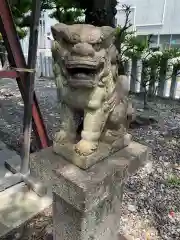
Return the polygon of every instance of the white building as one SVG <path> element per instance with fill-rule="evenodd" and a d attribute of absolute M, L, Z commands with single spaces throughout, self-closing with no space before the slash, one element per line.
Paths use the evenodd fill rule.
<path fill-rule="evenodd" d="M 180 11 L 180 0 L 119 0 L 119 4 L 117 6 L 117 13 L 116 17 L 117 25 L 123 25 L 124 19 L 124 14 L 122 10 L 122 4 L 126 4 L 131 6 L 131 14 L 130 19 L 134 29 L 139 36 L 145 36 L 153 34 L 152 40 L 155 46 L 168 47 L 180 47 L 180 19 L 179 15 Z M 39 30 L 39 44 L 38 48 L 40 51 L 44 49 L 49 49 L 51 45 L 51 41 L 47 39 L 47 34 L 51 32 L 50 27 L 58 21 L 49 17 L 50 11 L 47 11 L 42 13 L 41 19 L 40 23 L 41 23 Z M 27 36 L 22 42 L 23 49 L 26 54 L 28 48 L 29 36 Z"/>
<path fill-rule="evenodd" d="M 55 25 L 57 22 L 56 20 L 49 17 L 49 14 L 52 12 L 48 10 L 44 12 L 42 12 L 40 20 L 39 32 L 38 39 L 38 52 L 44 51 L 46 49 L 50 49 L 51 47 L 51 41 L 52 40 L 48 39 L 48 34 L 51 33 L 51 26 Z M 21 42 L 22 47 L 25 54 L 26 55 L 28 54 L 29 36 L 29 34 L 27 34 L 27 35 Z"/>
<path fill-rule="evenodd" d="M 118 26 L 123 24 L 123 19 L 122 4 L 126 4 L 131 6 L 132 13 L 131 14 L 131 20 L 133 27 L 136 31 L 139 36 L 145 36 L 153 34 L 154 35 L 152 39 L 155 45 L 162 47 L 180 47 L 180 19 L 179 15 L 180 11 L 180 0 L 121 0 L 117 7 L 117 14 L 116 18 Z"/>

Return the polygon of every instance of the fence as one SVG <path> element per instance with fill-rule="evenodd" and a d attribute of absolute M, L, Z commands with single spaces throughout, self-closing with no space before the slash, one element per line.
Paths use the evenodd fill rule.
<path fill-rule="evenodd" d="M 52 57 L 51 50 L 49 49 L 42 49 L 44 50 L 39 49 L 37 55 L 36 73 L 36 75 L 38 78 L 41 77 L 49 78 L 53 78 L 54 74 L 53 76 Z M 27 55 L 26 56 L 27 58 Z"/>

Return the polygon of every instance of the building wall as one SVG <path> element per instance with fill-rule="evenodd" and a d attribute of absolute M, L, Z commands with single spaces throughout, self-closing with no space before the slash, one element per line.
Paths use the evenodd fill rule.
<path fill-rule="evenodd" d="M 123 25 L 123 15 L 121 9 L 122 4 L 126 4 L 131 5 L 132 9 L 131 19 L 132 23 L 136 29 L 138 35 L 149 35 L 147 34 L 163 35 L 180 34 L 180 19 L 179 15 L 180 9 L 180 0 L 120 0 L 120 2 L 117 7 L 117 24 L 121 25 L 122 23 Z"/>
<path fill-rule="evenodd" d="M 51 33 L 51 26 L 57 23 L 57 21 L 56 20 L 49 17 L 49 14 L 52 12 L 48 10 L 44 12 L 42 12 L 40 20 L 39 32 L 38 39 L 38 54 L 45 49 L 50 49 L 51 47 L 51 42 L 47 37 L 48 33 Z M 28 54 L 29 38 L 29 34 L 27 34 L 27 35 L 22 41 L 21 39 L 21 43 L 23 51 L 25 54 L 26 55 Z"/>
<path fill-rule="evenodd" d="M 180 48 L 180 34 L 174 34 L 174 35 L 167 34 L 165 35 L 152 35 L 151 37 L 150 46 L 153 47 L 160 47 L 160 49 L 176 48 Z M 138 37 L 141 39 L 143 39 L 147 37 L 146 35 L 139 35 Z"/>
<path fill-rule="evenodd" d="M 132 12 L 130 16 L 130 19 L 133 25 L 131 30 L 136 30 L 138 35 L 145 35 L 154 34 L 153 38 L 154 44 L 158 44 L 159 40 L 160 44 L 166 47 L 172 45 L 170 46 L 180 47 L 180 19 L 179 15 L 180 9 L 180 0 L 119 0 L 119 3 L 117 7 L 117 12 L 116 19 L 117 25 L 123 25 L 124 21 L 124 15 L 121 9 L 122 4 L 129 4 L 132 8 Z M 41 17 L 39 31 L 38 52 L 51 48 L 51 41 L 47 39 L 47 34 L 51 32 L 51 26 L 58 22 L 56 20 L 49 17 L 50 11 L 43 12 Z M 27 35 L 26 38 L 21 41 L 22 47 L 26 56 L 28 53 L 29 35 Z M 158 35 L 160 35 L 160 39 L 158 39 Z"/>

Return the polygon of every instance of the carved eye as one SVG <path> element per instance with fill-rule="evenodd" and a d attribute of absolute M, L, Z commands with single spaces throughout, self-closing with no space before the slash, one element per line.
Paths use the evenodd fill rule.
<path fill-rule="evenodd" d="M 94 47 L 95 51 L 100 51 L 101 47 L 101 44 L 99 43 L 95 43 L 97 44 L 93 44 L 93 49 Z"/>
<path fill-rule="evenodd" d="M 65 39 L 61 39 L 60 43 L 59 41 L 61 47 L 68 49 L 70 49 L 75 45 L 69 41 L 68 41 Z"/>
<path fill-rule="evenodd" d="M 77 42 L 81 39 L 80 38 L 79 34 L 75 33 L 73 33 L 70 38 L 71 41 L 73 42 Z"/>

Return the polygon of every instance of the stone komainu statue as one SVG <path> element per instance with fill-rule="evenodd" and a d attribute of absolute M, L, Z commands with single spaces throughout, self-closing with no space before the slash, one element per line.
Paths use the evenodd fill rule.
<path fill-rule="evenodd" d="M 61 123 L 59 132 L 55 135 L 53 147 L 55 152 L 62 155 L 66 158 L 82 168 L 86 168 L 90 166 L 94 163 L 123 148 L 129 144 L 131 140 L 131 136 L 127 132 L 129 121 L 133 112 L 128 100 L 127 76 L 118 76 L 117 57 L 118 52 L 114 44 L 115 37 L 114 36 L 115 33 L 113 28 L 107 26 L 101 27 L 96 27 L 92 25 L 81 24 L 67 25 L 59 23 L 52 27 L 52 32 L 54 39 L 52 51 L 54 61 L 53 66 L 54 71 L 59 103 Z"/>

